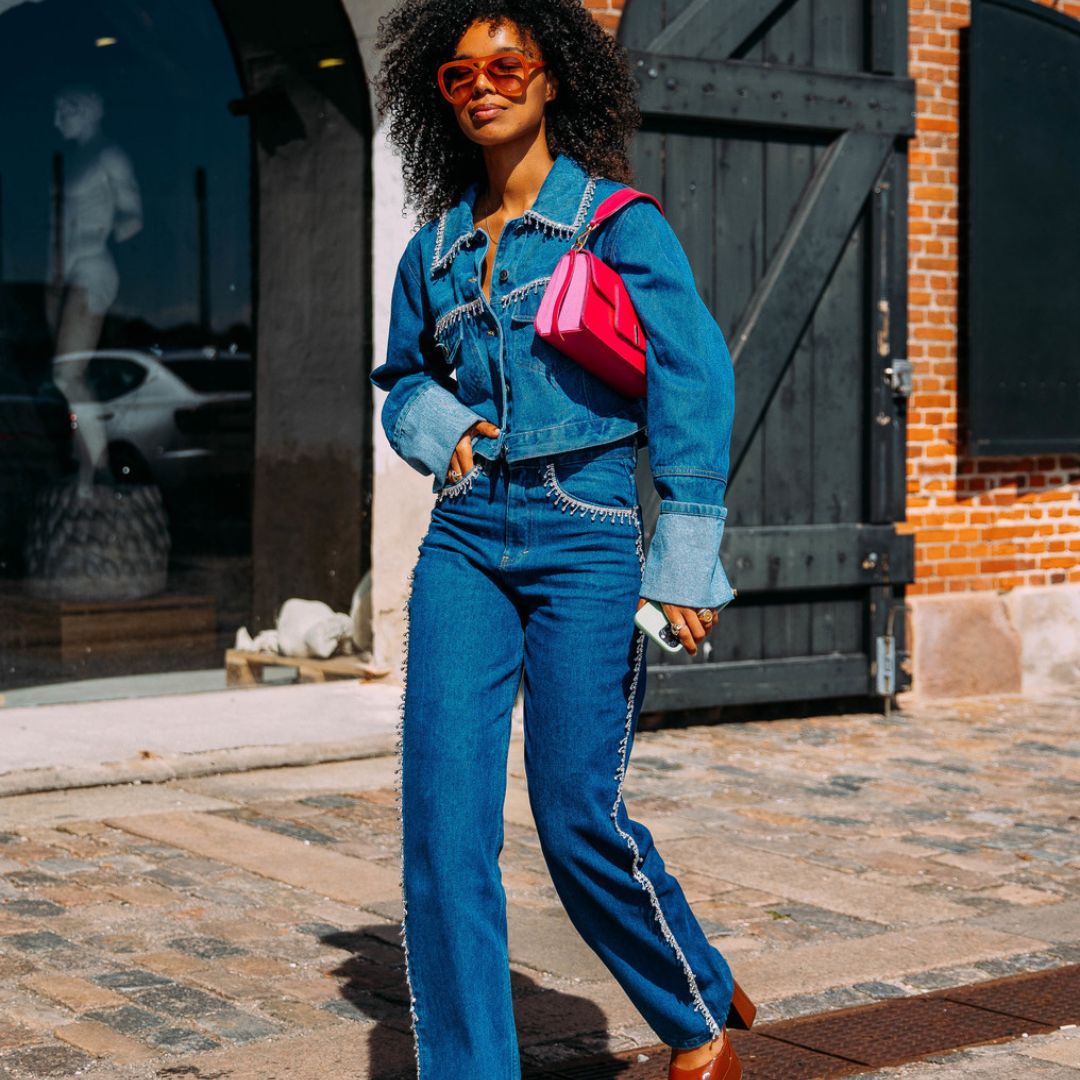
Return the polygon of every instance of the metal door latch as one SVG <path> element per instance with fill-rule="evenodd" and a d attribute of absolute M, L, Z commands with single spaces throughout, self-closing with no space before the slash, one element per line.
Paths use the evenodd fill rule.
<path fill-rule="evenodd" d="M 877 695 L 883 697 L 889 697 L 895 693 L 896 687 L 895 664 L 895 638 L 890 635 L 876 637 L 876 651 L 875 678 Z"/>
<path fill-rule="evenodd" d="M 890 365 L 885 368 L 882 373 L 885 380 L 894 394 L 898 396 L 909 397 L 912 391 L 912 364 L 907 358 L 894 358 Z"/>

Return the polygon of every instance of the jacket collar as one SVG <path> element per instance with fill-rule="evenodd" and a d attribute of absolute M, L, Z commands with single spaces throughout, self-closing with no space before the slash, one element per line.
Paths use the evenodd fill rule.
<path fill-rule="evenodd" d="M 577 160 L 561 152 L 555 159 L 532 206 L 521 217 L 522 225 L 540 229 L 547 235 L 574 236 L 586 222 L 599 177 L 589 175 Z M 430 272 L 432 276 L 449 267 L 457 253 L 481 232 L 473 224 L 473 212 L 480 184 L 474 180 L 466 187 L 459 200 L 439 217 Z"/>

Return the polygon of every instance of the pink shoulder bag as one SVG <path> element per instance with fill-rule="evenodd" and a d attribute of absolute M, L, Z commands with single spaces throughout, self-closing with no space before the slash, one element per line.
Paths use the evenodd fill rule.
<path fill-rule="evenodd" d="M 642 198 L 650 200 L 663 212 L 661 204 L 655 197 L 631 188 L 622 188 L 601 202 L 589 223 L 570 250 L 560 258 L 547 285 L 534 321 L 535 332 L 544 340 L 621 393 L 631 397 L 644 397 L 646 393 L 645 361 L 646 357 L 646 337 L 622 279 L 616 271 L 591 252 L 584 249 L 585 240 L 596 228 L 630 202 Z"/>

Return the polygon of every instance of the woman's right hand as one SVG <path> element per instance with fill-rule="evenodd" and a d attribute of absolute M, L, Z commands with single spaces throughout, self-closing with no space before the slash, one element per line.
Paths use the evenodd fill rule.
<path fill-rule="evenodd" d="M 488 421 L 477 421 L 463 435 L 457 444 L 450 460 L 447 482 L 454 482 L 462 477 L 474 467 L 471 439 L 473 435 L 485 436 L 495 438 L 499 433 L 499 428 Z M 455 469 L 459 475 L 455 478 L 450 475 Z"/>

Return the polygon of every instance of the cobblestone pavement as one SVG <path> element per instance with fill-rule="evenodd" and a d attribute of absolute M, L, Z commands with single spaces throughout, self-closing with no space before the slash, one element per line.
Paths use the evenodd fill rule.
<path fill-rule="evenodd" d="M 22 1077 L 367 1078 L 409 1077 L 413 1056 L 399 929 L 399 835 L 393 757 L 151 784 L 86 789 L 0 799 L 0 1077 Z M 900 713 L 730 723 L 638 733 L 624 791 L 630 814 L 647 824 L 704 926 L 768 1021 L 1080 960 L 1080 700 L 1011 698 L 906 706 Z M 508 897 L 515 1004 L 523 1056 L 529 1065 L 563 1061 L 591 1052 L 655 1046 L 657 1039 L 565 917 L 546 871 L 530 816 L 519 737 L 512 743 L 502 866 Z M 876 1073 L 875 1077 L 1078 1076 L 1080 1039 L 1064 1031 Z"/>

